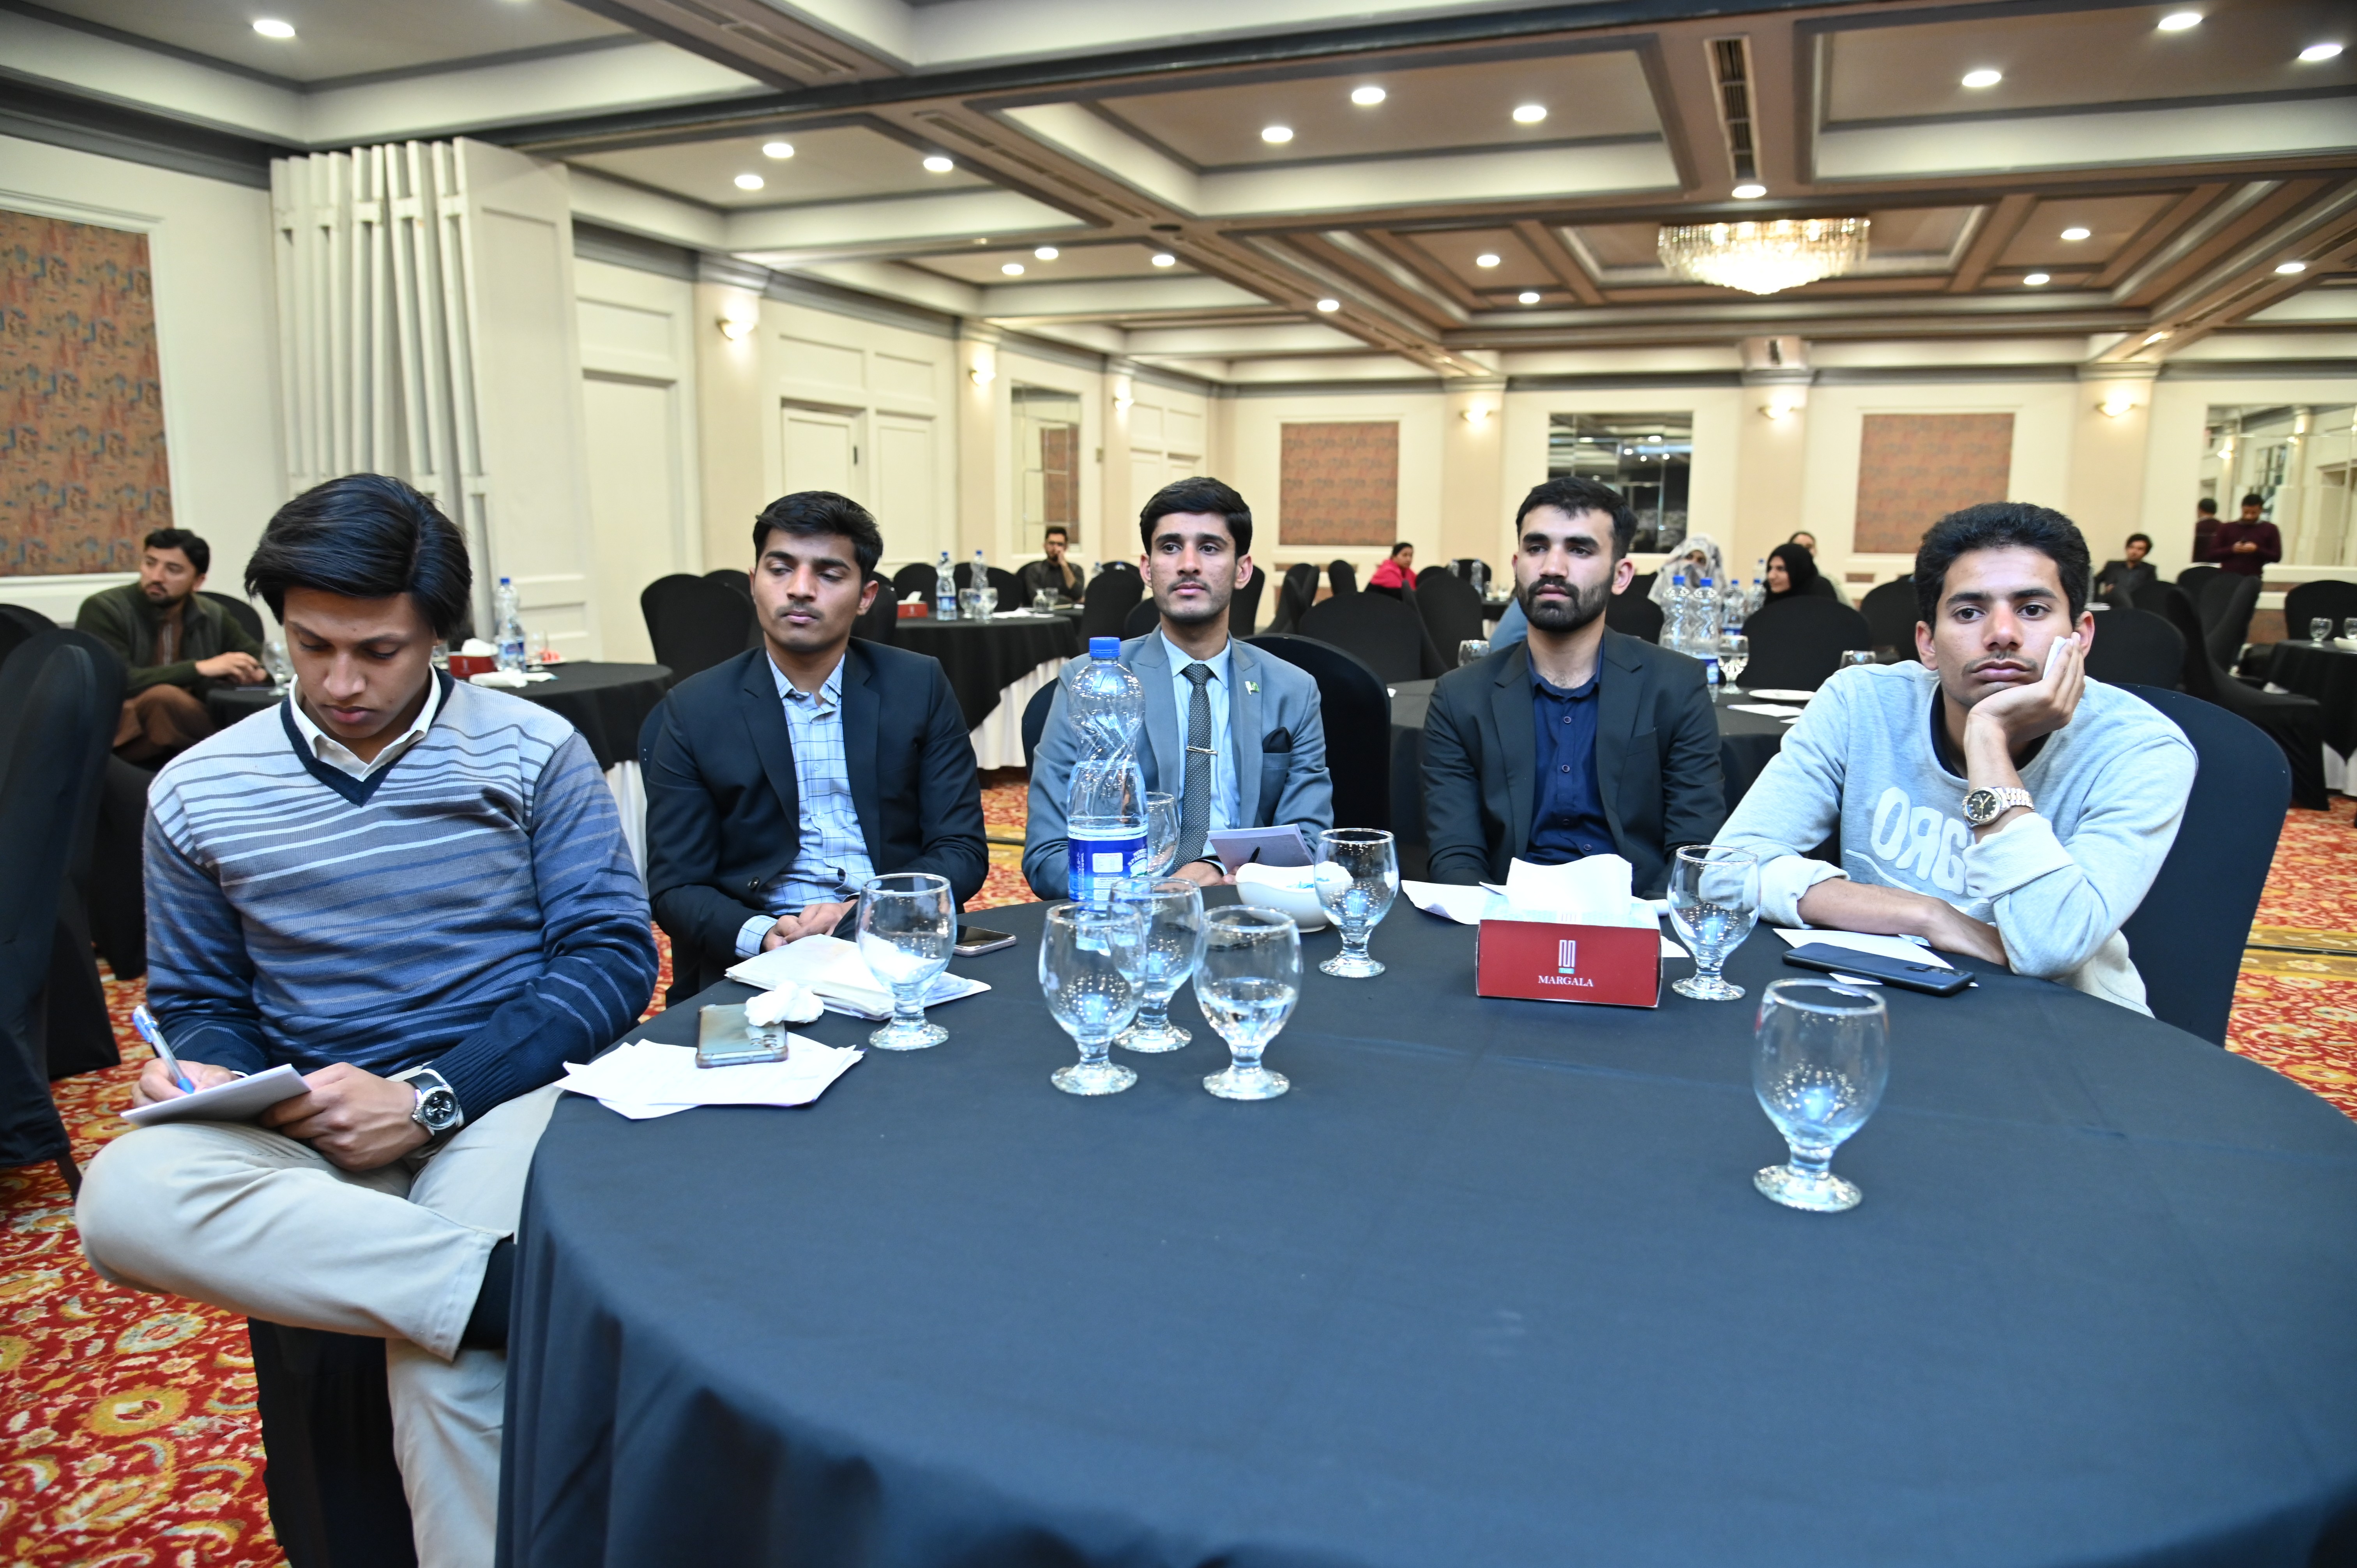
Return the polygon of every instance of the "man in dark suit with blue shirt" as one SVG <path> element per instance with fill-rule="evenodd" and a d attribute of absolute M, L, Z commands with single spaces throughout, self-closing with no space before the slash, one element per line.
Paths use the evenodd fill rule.
<path fill-rule="evenodd" d="M 1442 678 L 1433 693 L 1425 731 L 1424 791 L 1432 881 L 1466 884 L 1503 880 L 1513 858 L 1554 865 L 1597 854 L 1618 854 L 1631 862 L 1637 893 L 1661 897 L 1677 847 L 1711 842 L 1726 815 L 1717 725 L 1699 662 L 1606 628 L 1602 613 L 1611 595 L 1626 587 L 1635 567 L 1627 556 L 1637 521 L 1623 496 L 1598 482 L 1565 476 L 1533 489 L 1517 512 L 1516 597 L 1529 623 L 1528 638 Z"/>
<path fill-rule="evenodd" d="M 1198 476 L 1166 486 L 1143 509 L 1140 521 L 1145 580 L 1160 617 L 1156 629 L 1122 644 L 1120 658 L 1144 685 L 1146 717 L 1141 768 L 1147 789 L 1173 794 L 1180 821 L 1173 875 L 1208 885 L 1232 880 L 1232 868 L 1221 865 L 1209 835 L 1224 829 L 1295 824 L 1315 848 L 1318 835 L 1334 824 L 1318 690 L 1306 671 L 1230 638 L 1228 620 L 1232 595 L 1251 578 L 1252 517 L 1241 495 L 1221 481 Z M 1032 766 L 1023 866 L 1030 888 L 1043 899 L 1070 897 L 1065 799 L 1080 745 L 1059 687 Z"/>
<path fill-rule="evenodd" d="M 937 660 L 851 638 L 854 623 L 877 593 L 872 573 L 884 547 L 876 521 L 860 505 L 834 493 L 810 490 L 777 499 L 757 518 L 751 588 L 764 645 L 688 679 L 670 693 L 641 736 L 647 799 L 648 883 L 657 921 L 673 940 L 673 1001 L 705 989 L 737 961 L 804 936 L 837 932 L 868 877 L 896 872 L 943 875 L 961 904 L 979 891 L 989 869 L 974 755 L 952 691 Z"/>

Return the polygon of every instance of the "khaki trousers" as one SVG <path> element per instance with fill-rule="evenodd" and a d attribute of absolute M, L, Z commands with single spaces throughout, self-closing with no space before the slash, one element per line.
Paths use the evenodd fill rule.
<path fill-rule="evenodd" d="M 157 685 L 145 688 L 123 701 L 113 747 L 125 760 L 135 763 L 147 762 L 171 756 L 216 732 L 204 700 L 176 685 Z"/>
<path fill-rule="evenodd" d="M 76 1209 L 82 1243 L 94 1271 L 121 1286 L 202 1301 L 229 1311 L 289 1326 L 385 1338 L 395 1445 L 422 1568 L 489 1568 L 493 1562 L 505 1355 L 458 1347 L 495 1240 L 514 1232 L 531 1156 L 561 1090 L 553 1084 L 501 1105 L 464 1127 L 436 1154 L 362 1173 L 342 1171 L 307 1145 L 254 1125 L 183 1122 L 135 1130 L 107 1144 L 89 1168 Z"/>

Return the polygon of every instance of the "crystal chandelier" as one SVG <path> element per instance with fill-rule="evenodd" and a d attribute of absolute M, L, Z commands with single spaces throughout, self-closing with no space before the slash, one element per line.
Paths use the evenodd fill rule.
<path fill-rule="evenodd" d="M 1861 218 L 1785 220 L 1662 227 L 1657 250 L 1663 264 L 1681 277 L 1764 295 L 1824 278 L 1849 274 L 1866 258 L 1869 220 Z"/>

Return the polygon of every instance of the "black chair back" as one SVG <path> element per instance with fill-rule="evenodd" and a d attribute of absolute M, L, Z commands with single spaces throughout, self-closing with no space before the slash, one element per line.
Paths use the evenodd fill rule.
<path fill-rule="evenodd" d="M 893 575 L 891 581 L 900 600 L 920 602 L 931 606 L 935 599 L 938 586 L 938 571 L 931 563 L 913 562 L 905 565 Z"/>
<path fill-rule="evenodd" d="M 1276 608 L 1269 628 L 1272 633 L 1291 634 L 1297 630 L 1300 617 L 1315 603 L 1318 573 L 1314 564 L 1300 563 L 1288 567 L 1280 584 Z"/>
<path fill-rule="evenodd" d="M 2357 583 L 2337 580 L 2318 580 L 2297 585 L 2286 593 L 2284 610 L 2287 638 L 2304 639 L 2309 637 L 2311 620 L 2319 618 L 2330 618 L 2333 624 L 2333 635 L 2340 636 L 2350 619 L 2357 617 Z"/>
<path fill-rule="evenodd" d="M 2126 688 L 2176 723 L 2197 751 L 2198 770 L 2176 838 L 2150 889 L 2122 928 L 2155 1017 L 2223 1046 L 2241 960 L 2283 825 L 2292 786 L 2285 757 L 2260 728 L 2218 706 L 2158 686 L 2131 685 Z"/>
<path fill-rule="evenodd" d="M 19 646 L 42 631 L 53 629 L 55 624 L 39 613 L 22 607 L 0 604 L 0 660 L 4 660 Z"/>
<path fill-rule="evenodd" d="M 1639 592 L 1633 585 L 1628 589 L 1613 596 L 1606 602 L 1605 618 L 1608 628 L 1659 644 L 1666 618 L 1662 607 Z"/>
<path fill-rule="evenodd" d="M 2180 572 L 2176 580 L 2176 585 L 2185 590 L 2198 604 L 2201 585 L 2221 574 L 2222 569 L 2214 564 L 2194 564 Z"/>
<path fill-rule="evenodd" d="M 1267 582 L 1267 572 L 1255 562 L 1252 575 L 1244 586 L 1236 590 L 1232 599 L 1229 624 L 1230 635 L 1234 638 L 1250 638 L 1257 628 L 1259 607 Z"/>
<path fill-rule="evenodd" d="M 746 651 L 758 639 L 756 611 L 749 594 L 721 582 L 683 575 L 672 575 L 649 585 L 640 595 L 641 608 L 657 661 L 670 668 L 674 683 Z"/>
<path fill-rule="evenodd" d="M 748 572 L 734 568 L 719 568 L 704 573 L 705 580 L 726 585 L 750 598 L 751 580 Z"/>
<path fill-rule="evenodd" d="M 1651 603 L 1652 587 L 1658 577 L 1659 573 L 1641 573 L 1633 575 L 1628 588 L 1623 591 L 1624 595 L 1645 598 Z"/>
<path fill-rule="evenodd" d="M 870 578 L 877 585 L 877 595 L 867 610 L 862 612 L 855 623 L 853 635 L 871 642 L 890 645 L 897 641 L 899 595 L 892 584 L 878 574 L 870 573 Z"/>
<path fill-rule="evenodd" d="M 1805 596 L 1772 602 L 1748 618 L 1744 628 L 1750 654 L 1741 682 L 1745 688 L 1815 690 L 1839 668 L 1844 651 L 1870 650 L 1874 643 L 1864 616 L 1833 599 Z"/>
<path fill-rule="evenodd" d="M 2164 617 L 2136 608 L 2105 610 L 2095 618 L 2095 639 L 2086 657 L 2086 673 L 2112 685 L 2132 683 L 2175 691 L 2182 681 L 2185 660 L 2184 639 Z"/>
<path fill-rule="evenodd" d="M 1039 688 L 1027 702 L 1020 724 L 1021 736 L 1027 769 L 1031 767 L 1041 741 L 1053 701 L 1060 682 L 1051 682 Z"/>
<path fill-rule="evenodd" d="M 1469 639 L 1486 639 L 1488 633 L 1480 596 L 1472 586 L 1445 568 L 1435 567 L 1419 575 L 1414 603 L 1439 655 L 1453 668 L 1459 642 Z"/>
<path fill-rule="evenodd" d="M 1311 607 L 1300 618 L 1297 634 L 1327 642 L 1351 653 L 1386 682 L 1436 678 L 1446 671 L 1417 612 L 1403 601 L 1382 595 L 1353 593 L 1336 596 Z"/>
<path fill-rule="evenodd" d="M 1306 671 L 1318 683 L 1333 795 L 1335 826 L 1391 830 L 1390 790 L 1391 710 L 1386 682 L 1374 670 L 1344 650 L 1306 636 L 1267 634 L 1247 639 L 1252 646 Z M 1379 597 L 1374 601 L 1405 610 L 1405 606 Z"/>
<path fill-rule="evenodd" d="M 1116 564 L 1109 562 L 1085 585 L 1079 631 L 1084 641 L 1092 637 L 1122 635 L 1130 614 L 1144 597 L 1143 579 L 1134 567 L 1120 564 L 1125 570 L 1114 570 Z"/>
<path fill-rule="evenodd" d="M 1357 592 L 1358 587 L 1354 565 L 1344 560 L 1337 559 L 1328 564 L 1327 575 L 1332 597 L 1341 597 Z"/>
<path fill-rule="evenodd" d="M 1872 647 L 1877 653 L 1895 652 L 1905 660 L 1916 657 L 1914 630 L 1920 620 L 1920 612 L 1911 578 L 1903 577 L 1875 586 L 1863 596 L 1857 607 L 1867 623 Z"/>
<path fill-rule="evenodd" d="M 2134 608 L 2167 617 L 2169 595 L 2183 593 L 2171 584 L 2156 579 L 2138 586 L 2131 595 Z"/>
<path fill-rule="evenodd" d="M 1132 607 L 1124 621 L 1121 635 L 1125 641 L 1146 635 L 1159 625 L 1159 613 L 1157 605 L 1150 598 L 1141 598 L 1138 604 Z"/>
<path fill-rule="evenodd" d="M 1016 573 L 993 565 L 985 567 L 985 584 L 996 593 L 996 608 L 1003 611 L 1028 607 L 1027 596 L 1024 593 L 1019 577 Z"/>
<path fill-rule="evenodd" d="M 2278 745 L 2290 769 L 2292 802 L 2307 810 L 2325 810 L 2329 804 L 2321 757 L 2323 728 L 2320 705 L 2312 698 L 2295 694 L 2266 693 L 2236 679 L 2212 660 L 2199 617 L 2185 591 L 2162 584 L 2161 612 L 2184 642 L 2183 689 L 2190 695 L 2235 714 L 2266 732 Z"/>
<path fill-rule="evenodd" d="M 2222 573 L 2202 584 L 2198 606 L 2211 658 L 2222 668 L 2232 668 L 2241 654 L 2261 587 L 2259 577 Z"/>
<path fill-rule="evenodd" d="M 259 643 L 264 639 L 264 621 L 260 613 L 251 603 L 242 598 L 209 590 L 198 590 L 200 596 L 219 607 Z"/>

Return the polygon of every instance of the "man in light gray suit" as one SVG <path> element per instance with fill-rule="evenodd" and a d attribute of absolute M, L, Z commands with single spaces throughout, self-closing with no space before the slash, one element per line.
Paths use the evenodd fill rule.
<path fill-rule="evenodd" d="M 1209 886 L 1232 879 L 1208 839 L 1222 829 L 1295 824 L 1311 840 L 1332 824 L 1332 801 L 1318 687 L 1307 672 L 1228 637 L 1232 595 L 1251 578 L 1252 515 L 1240 495 L 1218 479 L 1192 477 L 1163 488 L 1141 511 L 1142 569 L 1161 619 L 1156 630 L 1124 643 L 1120 657 L 1145 686 L 1146 722 L 1141 766 L 1147 789 L 1172 793 L 1180 815 L 1175 875 Z M 1032 766 L 1023 871 L 1033 892 L 1044 899 L 1069 897 L 1065 800 L 1079 745 L 1060 686 Z"/>

